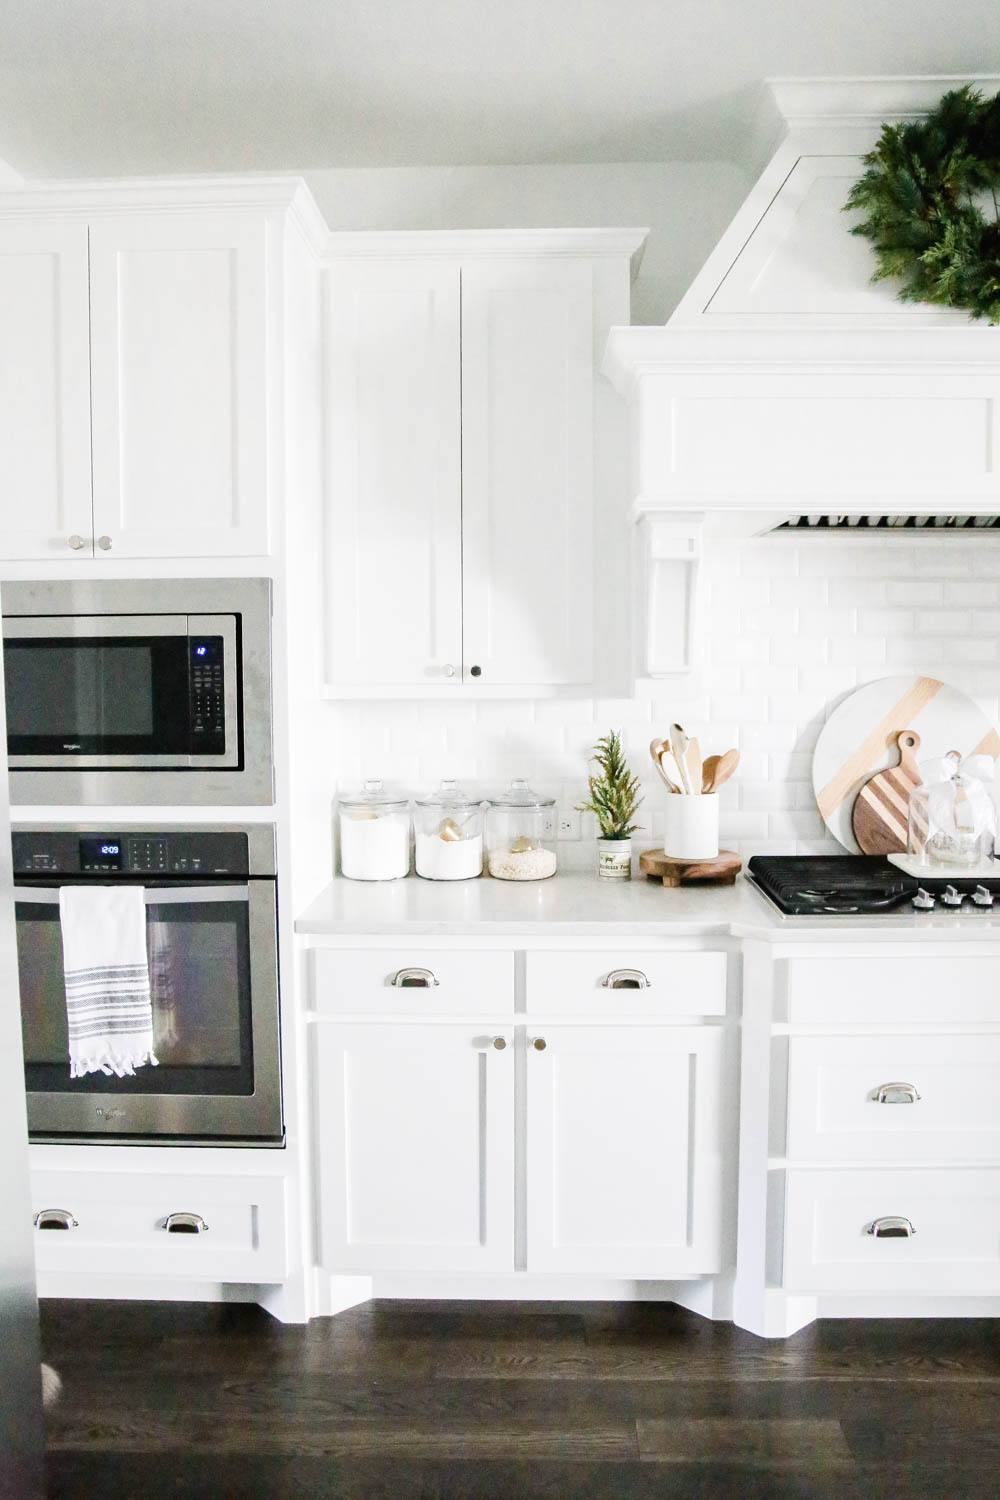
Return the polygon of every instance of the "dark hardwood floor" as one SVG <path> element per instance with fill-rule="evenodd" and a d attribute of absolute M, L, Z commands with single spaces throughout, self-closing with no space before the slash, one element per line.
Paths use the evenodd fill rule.
<path fill-rule="evenodd" d="M 627 1500 L 779 1497 L 783 1500 L 994 1500 L 1000 1493 L 1000 1325 L 987 1321 L 824 1322 L 772 1343 L 668 1305 L 376 1303 L 302 1327 L 283 1327 L 255 1306 L 43 1302 L 43 1354 L 62 1374 L 65 1394 L 49 1425 L 48 1479 L 50 1500 L 151 1500 L 196 1496 L 230 1500 L 486 1500 Z"/>

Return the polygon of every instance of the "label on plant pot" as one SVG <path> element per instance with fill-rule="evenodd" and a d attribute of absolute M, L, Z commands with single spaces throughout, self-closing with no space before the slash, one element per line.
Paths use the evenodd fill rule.
<path fill-rule="evenodd" d="M 598 839 L 598 873 L 601 878 L 631 879 L 631 839 L 615 840 Z"/>

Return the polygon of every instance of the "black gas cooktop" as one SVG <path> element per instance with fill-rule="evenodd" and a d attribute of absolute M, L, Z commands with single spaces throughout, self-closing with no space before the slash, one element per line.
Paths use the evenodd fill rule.
<path fill-rule="evenodd" d="M 747 875 L 785 915 L 875 914 L 897 910 L 903 911 L 970 908 L 989 910 L 996 896 L 1000 911 L 1000 880 L 914 878 L 880 856 L 764 856 L 754 856 L 747 862 Z"/>

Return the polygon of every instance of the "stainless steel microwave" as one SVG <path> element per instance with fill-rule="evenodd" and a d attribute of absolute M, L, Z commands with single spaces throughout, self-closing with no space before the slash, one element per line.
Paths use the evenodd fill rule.
<path fill-rule="evenodd" d="M 8 760 L 13 804 L 269 804 L 274 801 L 271 757 L 270 582 L 265 579 L 115 580 L 13 582 L 3 586 L 3 638 Z"/>

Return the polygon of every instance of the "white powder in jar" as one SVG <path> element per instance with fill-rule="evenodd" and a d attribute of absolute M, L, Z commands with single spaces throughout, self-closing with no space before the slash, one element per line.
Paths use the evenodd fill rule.
<path fill-rule="evenodd" d="M 409 874 L 409 818 L 406 812 L 390 812 L 378 817 L 366 812 L 353 815 L 350 809 L 343 809 L 340 818 L 340 850 L 342 874 L 349 878 L 363 880 L 385 880 L 403 877 Z"/>
<path fill-rule="evenodd" d="M 491 851 L 488 857 L 489 874 L 497 879 L 514 880 L 535 880 L 548 878 L 556 873 L 557 859 L 555 852 L 544 848 L 534 848 L 521 851 L 502 849 Z"/>
<path fill-rule="evenodd" d="M 483 842 L 481 834 L 466 838 L 444 839 L 437 833 L 430 834 L 417 832 L 415 844 L 415 862 L 417 874 L 425 879 L 452 880 L 475 878 L 481 875 L 483 860 Z"/>

